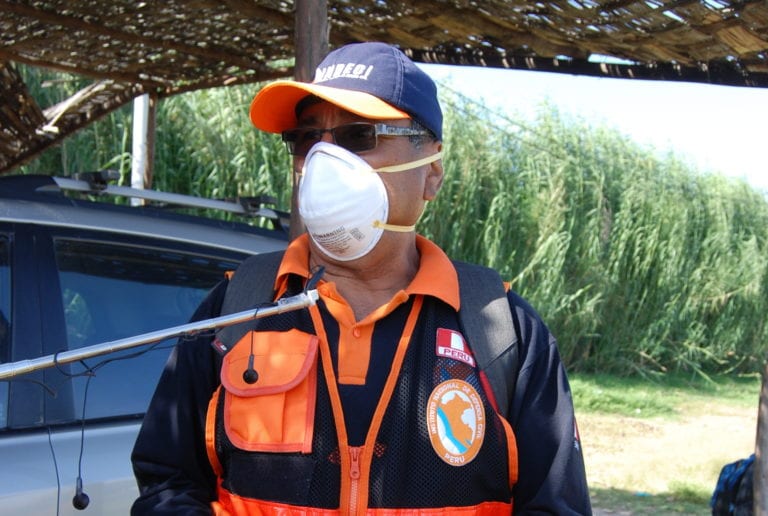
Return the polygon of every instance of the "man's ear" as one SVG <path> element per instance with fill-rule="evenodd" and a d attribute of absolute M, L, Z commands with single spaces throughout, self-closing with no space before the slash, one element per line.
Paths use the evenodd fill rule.
<path fill-rule="evenodd" d="M 442 184 L 444 176 L 442 161 L 442 158 L 428 165 L 429 167 L 425 181 L 424 196 L 424 200 L 431 201 L 435 198 Z M 442 151 L 442 143 L 440 142 L 434 146 L 433 152 L 437 153 Z"/>

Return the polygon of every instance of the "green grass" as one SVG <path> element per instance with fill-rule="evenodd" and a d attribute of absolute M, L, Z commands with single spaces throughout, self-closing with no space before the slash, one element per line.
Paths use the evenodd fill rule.
<path fill-rule="evenodd" d="M 593 507 L 608 508 L 615 513 L 628 513 L 634 516 L 646 516 L 689 515 L 711 515 L 709 504 L 711 493 L 684 486 L 679 490 L 661 494 L 651 494 L 643 492 L 634 492 L 618 489 L 604 489 L 596 488 L 590 490 Z"/>
<path fill-rule="evenodd" d="M 758 398 L 761 382 L 760 376 L 756 374 L 737 376 L 716 376 L 705 379 L 699 376 L 676 374 L 663 375 L 652 378 L 632 377 L 598 374 L 572 373 L 569 378 L 574 399 L 574 403 L 579 412 L 587 412 L 645 418 L 658 417 L 675 417 L 683 406 L 687 413 L 714 400 L 745 408 L 757 407 Z"/>

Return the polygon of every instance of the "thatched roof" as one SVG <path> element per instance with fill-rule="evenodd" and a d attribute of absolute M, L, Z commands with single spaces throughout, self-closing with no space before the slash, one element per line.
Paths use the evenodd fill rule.
<path fill-rule="evenodd" d="M 292 75 L 291 63 L 295 53 L 293 0 L 0 0 L 0 172 L 10 170 L 55 142 L 144 92 L 160 98 L 195 89 L 262 81 Z M 504 0 L 328 0 L 331 47 L 354 41 L 384 40 L 405 49 L 416 61 L 525 69 L 613 77 L 691 81 L 737 86 L 768 87 L 768 3 L 764 0 L 616 0 L 612 1 L 582 0 L 532 1 Z M 93 78 L 94 84 L 58 106 L 39 106 L 29 95 L 13 63 L 52 68 Z M 605 64 L 589 58 L 597 55 L 621 58 L 626 64 Z"/>

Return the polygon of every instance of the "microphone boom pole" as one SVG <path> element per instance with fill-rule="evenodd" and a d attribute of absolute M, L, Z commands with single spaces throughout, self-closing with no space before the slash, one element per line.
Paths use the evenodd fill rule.
<path fill-rule="evenodd" d="M 0 380 L 12 379 L 17 376 L 53 366 L 57 364 L 65 364 L 142 345 L 182 336 L 190 336 L 202 331 L 228 326 L 256 319 L 287 312 L 311 306 L 315 304 L 318 298 L 317 290 L 309 290 L 296 295 L 282 299 L 269 306 L 251 309 L 231 314 L 203 320 L 107 342 L 46 356 L 4 364 L 0 364 Z"/>

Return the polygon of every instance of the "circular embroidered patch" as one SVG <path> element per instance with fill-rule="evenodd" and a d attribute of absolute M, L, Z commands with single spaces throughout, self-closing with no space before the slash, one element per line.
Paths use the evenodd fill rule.
<path fill-rule="evenodd" d="M 461 380 L 448 380 L 438 385 L 430 395 L 426 413 L 427 427 L 433 449 L 442 460 L 451 466 L 461 466 L 469 463 L 475 458 L 482 444 L 485 430 L 485 418 L 484 409 L 480 396 L 473 386 Z"/>

